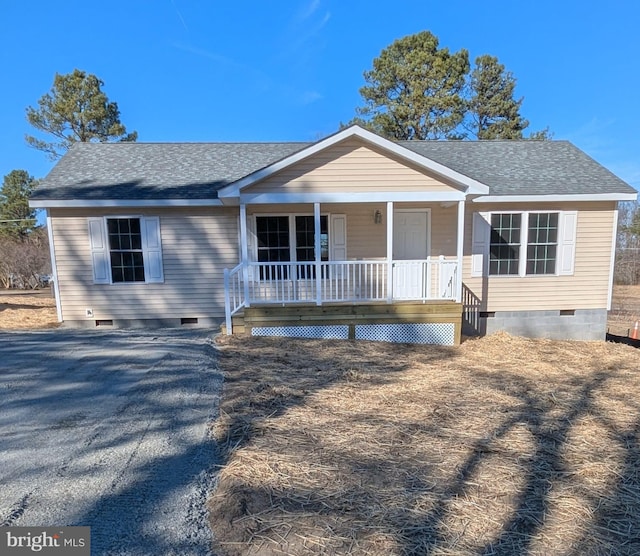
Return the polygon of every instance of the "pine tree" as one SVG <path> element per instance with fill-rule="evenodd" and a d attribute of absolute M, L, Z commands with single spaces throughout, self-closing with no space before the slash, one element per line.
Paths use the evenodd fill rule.
<path fill-rule="evenodd" d="M 72 73 L 64 75 L 56 74 L 51 91 L 38 99 L 38 108 L 27 107 L 27 118 L 30 124 L 40 131 L 55 137 L 54 141 L 48 142 L 29 135 L 24 136 L 30 146 L 48 153 L 51 159 L 58 159 L 74 142 L 137 141 L 137 132 L 127 133 L 125 126 L 120 122 L 120 113 L 117 103 L 109 101 L 102 89 L 104 82 L 94 75 L 75 69 Z"/>
<path fill-rule="evenodd" d="M 516 80 L 511 72 L 505 70 L 505 66 L 499 62 L 497 58 L 489 55 L 483 55 L 476 59 L 474 68 L 470 77 L 470 92 L 468 117 L 470 124 L 468 128 L 477 139 L 522 139 L 524 130 L 530 123 L 519 114 L 523 99 L 514 99 Z"/>
<path fill-rule="evenodd" d="M 356 110 L 361 117 L 352 121 L 364 125 L 386 137 L 399 140 L 414 139 L 437 139 L 450 137 L 463 120 L 465 112 L 465 102 L 462 96 L 469 67 L 468 54 L 466 50 L 451 54 L 447 48 L 438 48 L 439 40 L 429 30 L 397 40 L 381 52 L 380 56 L 373 61 L 373 69 L 364 73 L 366 85 L 359 90 L 366 104 Z"/>
<path fill-rule="evenodd" d="M 5 176 L 0 191 L 0 235 L 18 238 L 27 236 L 36 226 L 36 210 L 29 207 L 29 198 L 38 182 L 24 170 L 14 170 Z"/>

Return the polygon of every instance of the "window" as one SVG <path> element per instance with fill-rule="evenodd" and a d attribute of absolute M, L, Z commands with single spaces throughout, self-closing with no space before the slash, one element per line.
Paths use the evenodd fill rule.
<path fill-rule="evenodd" d="M 271 262 L 290 261 L 290 255 L 289 216 L 256 217 L 256 231 L 258 242 L 258 262 Z"/>
<path fill-rule="evenodd" d="M 517 213 L 512 214 L 509 213 L 505 214 L 491 214 L 491 221 L 490 252 L 489 275 L 517 275 L 519 271 L 520 245 L 521 231 L 521 214 Z"/>
<path fill-rule="evenodd" d="M 256 216 L 257 262 L 285 262 L 290 261 L 307 262 L 315 262 L 315 223 L 314 216 L 303 215 L 290 218 L 289 216 Z M 325 261 L 329 259 L 328 217 L 323 215 L 320 220 L 321 230 L 321 260 Z M 276 267 L 272 270 L 265 266 L 261 268 L 261 279 L 265 279 L 265 272 L 268 278 L 279 279 L 288 277 L 288 268 Z M 298 268 L 298 278 L 314 278 L 316 269 L 310 266 Z M 292 227 L 294 233 L 290 234 Z"/>
<path fill-rule="evenodd" d="M 313 216 L 295 216 L 296 236 L 296 261 L 302 262 L 306 261 L 315 262 L 315 220 Z M 320 242 L 321 260 L 328 261 L 328 220 L 327 216 L 321 216 L 320 221 Z M 311 279 L 315 278 L 315 266 L 298 267 L 298 279 Z"/>
<path fill-rule="evenodd" d="M 156 216 L 121 216 L 116 217 L 88 217 L 88 228 L 93 271 L 93 281 L 97 284 L 116 284 L 164 282 L 160 228 L 160 218 Z"/>
<path fill-rule="evenodd" d="M 136 218 L 107 219 L 107 224 L 112 282 L 116 283 L 123 282 L 144 282 L 145 278 L 140 219 Z"/>
<path fill-rule="evenodd" d="M 285 262 L 291 260 L 290 247 L 289 216 L 256 217 L 256 233 L 258 245 L 258 262 Z M 271 279 L 288 279 L 288 268 L 279 266 L 260 266 L 260 280 Z"/>
<path fill-rule="evenodd" d="M 558 233 L 558 213 L 530 213 L 528 220 L 528 239 L 526 273 L 528 275 L 534 275 L 555 274 L 556 270 L 556 264 Z"/>
<path fill-rule="evenodd" d="M 556 275 L 558 251 L 560 212 L 524 212 L 522 213 L 492 213 L 490 219 L 489 268 L 489 275 L 497 276 L 502 275 Z"/>
<path fill-rule="evenodd" d="M 313 216 L 295 216 L 296 228 L 296 261 L 315 261 L 315 222 Z M 320 221 L 320 228 L 321 260 L 328 261 L 328 220 L 327 216 L 321 216 Z"/>

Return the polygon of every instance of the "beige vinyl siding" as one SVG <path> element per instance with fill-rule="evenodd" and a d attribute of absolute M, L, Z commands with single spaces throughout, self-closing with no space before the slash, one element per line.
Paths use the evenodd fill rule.
<path fill-rule="evenodd" d="M 475 295 L 484 301 L 482 310 L 495 311 L 594 309 L 607 307 L 613 226 L 615 203 L 601 203 L 515 204 L 506 206 L 501 204 L 469 204 L 465 220 L 464 283 Z M 471 278 L 471 258 L 472 212 L 507 212 L 514 211 L 557 210 L 578 210 L 574 275 L 563 276 L 539 276 L 535 277 L 493 276 L 486 278 Z"/>
<path fill-rule="evenodd" d="M 94 312 L 93 320 L 112 319 L 143 319 L 197 317 L 224 318 L 224 295 L 223 268 L 233 268 L 238 262 L 238 225 L 237 208 L 200 208 L 195 209 L 117 209 L 112 210 L 54 209 L 50 211 L 56 253 L 58 281 L 62 308 L 62 316 L 65 321 L 86 320 L 85 310 L 90 307 Z M 107 215 L 151 215 L 160 217 L 164 279 L 164 283 L 144 284 L 94 284 L 92 271 L 87 218 Z"/>
<path fill-rule="evenodd" d="M 387 203 L 361 203 L 359 204 L 321 204 L 321 214 L 345 214 L 347 219 L 347 257 L 351 260 L 358 259 L 363 260 L 385 258 L 387 252 L 386 241 Z M 440 204 L 416 203 L 394 203 L 394 209 L 430 209 L 431 217 L 431 256 L 456 257 L 457 205 L 445 208 Z M 249 218 L 259 214 L 281 215 L 294 214 L 313 215 L 313 204 L 296 204 L 294 205 L 256 205 L 246 207 Z M 381 224 L 374 224 L 374 213 L 379 209 L 384 217 Z"/>
<path fill-rule="evenodd" d="M 393 158 L 387 153 L 382 153 L 358 140 L 351 139 L 340 143 L 297 163 L 254 185 L 247 188 L 243 193 L 324 192 L 351 192 L 416 191 L 450 191 L 454 189 L 451 185 L 429 174 L 424 170 L 405 161 Z"/>

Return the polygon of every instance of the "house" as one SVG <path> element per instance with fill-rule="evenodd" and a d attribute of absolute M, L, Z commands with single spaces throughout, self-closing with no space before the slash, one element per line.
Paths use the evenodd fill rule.
<path fill-rule="evenodd" d="M 567 141 L 390 141 L 354 125 L 315 143 L 117 144 L 76 143 L 57 164 L 32 196 L 31 207 L 46 209 L 59 320 L 71 326 L 211 326 L 225 323 L 226 331 L 266 335 L 365 339 L 452 344 L 459 342 L 461 332 L 482 334 L 502 330 L 518 335 L 603 340 L 611 300 L 618 201 L 636 200 L 636 191 Z"/>

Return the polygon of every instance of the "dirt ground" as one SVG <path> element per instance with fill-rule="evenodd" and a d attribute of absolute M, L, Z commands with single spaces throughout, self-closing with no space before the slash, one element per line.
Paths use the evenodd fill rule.
<path fill-rule="evenodd" d="M 521 339 L 501 334 L 466 341 L 459 348 L 263 338 L 220 338 L 221 368 L 226 375 L 221 414 L 213 432 L 220 446 L 222 465 L 217 488 L 209 502 L 211 526 L 217 539 L 216 553 L 223 555 L 460 555 L 481 554 L 528 555 L 639 554 L 640 548 L 640 369 L 638 349 L 618 344 Z"/>
<path fill-rule="evenodd" d="M 36 329 L 53 328 L 59 325 L 56 312 L 55 302 L 50 289 L 33 291 L 0 290 L 0 330 Z"/>

